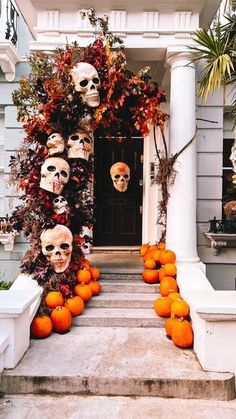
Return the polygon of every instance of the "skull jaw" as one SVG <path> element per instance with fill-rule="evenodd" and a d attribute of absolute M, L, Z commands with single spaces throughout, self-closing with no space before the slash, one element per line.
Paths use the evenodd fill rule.
<path fill-rule="evenodd" d="M 58 208 L 55 209 L 55 213 L 58 214 L 62 214 L 66 212 L 67 210 L 67 205 L 63 205 L 62 207 Z"/>
<path fill-rule="evenodd" d="M 116 190 L 118 190 L 120 192 L 125 192 L 127 190 L 128 184 L 129 183 L 123 183 L 123 182 L 121 183 L 113 182 L 113 184 Z"/>
<path fill-rule="evenodd" d="M 80 158 L 88 161 L 91 153 L 90 151 L 86 151 L 85 149 L 81 149 L 69 148 L 68 151 L 68 158 L 71 159 L 76 158 Z"/>
<path fill-rule="evenodd" d="M 56 147 L 49 144 L 47 144 L 48 148 L 49 148 L 48 153 L 51 156 L 58 154 L 62 154 L 64 151 L 64 145 L 62 144 L 56 146 Z"/>
<path fill-rule="evenodd" d="M 41 181 L 40 182 L 40 188 L 44 189 L 45 190 L 53 193 L 57 195 L 60 195 L 64 187 L 64 185 L 59 181 L 54 181 L 50 182 L 46 181 L 46 179 L 42 177 Z"/>
<path fill-rule="evenodd" d="M 98 107 L 100 104 L 100 97 L 98 93 L 94 93 L 92 94 L 88 94 L 84 96 L 84 102 L 90 107 Z"/>
<path fill-rule="evenodd" d="M 56 273 L 63 273 L 69 266 L 71 259 L 71 253 L 67 258 L 63 258 L 55 260 L 53 260 L 51 259 L 50 261 L 52 265 L 53 269 Z"/>

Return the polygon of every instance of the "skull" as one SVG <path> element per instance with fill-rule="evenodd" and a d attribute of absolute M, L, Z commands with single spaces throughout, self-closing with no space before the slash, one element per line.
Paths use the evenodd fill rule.
<path fill-rule="evenodd" d="M 53 200 L 53 204 L 54 212 L 57 214 L 61 214 L 65 213 L 68 207 L 68 203 L 66 199 L 61 195 L 60 195 Z"/>
<path fill-rule="evenodd" d="M 49 149 L 49 155 L 53 155 L 63 153 L 65 147 L 63 138 L 61 136 L 59 133 L 52 133 L 48 138 L 47 142 L 47 146 Z"/>
<path fill-rule="evenodd" d="M 84 102 L 90 107 L 97 107 L 100 103 L 99 90 L 101 86 L 100 80 L 96 69 L 92 65 L 88 63 L 81 62 L 76 65 L 71 71 L 72 79 L 75 85 L 75 90 L 81 93 Z"/>
<path fill-rule="evenodd" d="M 124 192 L 127 190 L 129 179 L 130 181 L 130 171 L 129 166 L 125 163 L 121 162 L 117 162 L 111 166 L 110 171 L 111 176 L 115 189 L 119 191 L 120 192 Z"/>
<path fill-rule="evenodd" d="M 71 232 L 66 226 L 58 224 L 53 228 L 44 230 L 41 234 L 40 238 L 42 247 L 42 252 L 46 257 L 49 262 L 51 262 L 53 269 L 56 273 L 61 273 L 65 271 L 68 267 L 71 261 L 72 247 L 73 237 Z"/>
<path fill-rule="evenodd" d="M 69 136 L 68 144 L 68 157 L 69 159 L 74 158 L 81 158 L 87 160 L 88 160 L 91 153 L 92 147 L 92 139 L 90 135 L 89 135 L 85 132 L 81 130 L 77 130 L 75 133 Z"/>
<path fill-rule="evenodd" d="M 70 168 L 67 162 L 63 159 L 59 157 L 51 157 L 47 158 L 41 168 L 41 174 L 40 187 L 45 190 L 53 193 L 59 195 L 62 191 L 64 187 L 68 182 L 70 173 Z"/>

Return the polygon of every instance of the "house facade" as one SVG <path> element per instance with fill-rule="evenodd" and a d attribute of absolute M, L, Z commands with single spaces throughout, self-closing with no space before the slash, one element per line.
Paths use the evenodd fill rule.
<path fill-rule="evenodd" d="M 87 19 L 82 20 L 80 10 L 94 7 L 98 15 L 108 14 L 111 30 L 123 39 L 126 50 L 129 68 L 135 72 L 150 65 L 152 77 L 167 94 L 167 102 L 162 108 L 171 115 L 166 124 L 166 136 L 170 153 L 178 152 L 194 135 L 197 127 L 196 138 L 179 157 L 176 166 L 177 174 L 175 184 L 170 191 L 171 196 L 168 211 L 167 244 L 174 249 L 180 262 L 199 263 L 200 259 L 206 265 L 208 277 L 215 289 L 235 289 L 235 242 L 226 243 L 216 256 L 210 240 L 203 234 L 209 231 L 209 222 L 214 216 L 218 219 L 222 219 L 223 173 L 223 158 L 234 138 L 233 130 L 230 121 L 224 114 L 223 92 L 219 91 L 210 97 L 207 102 L 200 101 L 196 94 L 196 85 L 200 75 L 192 63 L 188 48 L 193 42 L 194 31 L 201 26 L 209 26 L 220 4 L 218 0 L 210 2 L 202 0 L 191 2 L 182 0 L 178 1 L 159 2 L 149 1 L 144 4 L 140 1 L 118 1 L 100 2 L 72 1 L 64 2 L 52 0 L 49 5 L 46 1 L 32 0 L 17 0 L 14 6 L 17 12 L 18 32 L 18 40 L 15 48 L 18 54 L 14 64 L 15 74 L 9 77 L 3 61 L 1 61 L 1 137 L 2 157 L 1 178 L 7 180 L 9 172 L 9 159 L 24 135 L 21 124 L 16 121 L 16 110 L 11 101 L 11 93 L 16 88 L 19 77 L 27 72 L 27 64 L 25 58 L 29 51 L 44 51 L 51 53 L 57 47 L 76 40 L 81 46 L 87 46 L 97 35 Z M 134 138 L 131 145 L 118 144 L 113 145 L 106 139 L 95 138 L 95 165 L 97 172 L 95 195 L 97 205 L 96 224 L 92 232 L 95 248 L 120 246 L 124 248 L 131 248 L 148 241 L 153 243 L 159 239 L 162 230 L 157 223 L 157 208 L 161 193 L 157 185 L 152 183 L 156 168 L 156 160 L 152 129 L 148 138 Z M 115 160 L 129 163 L 131 171 L 130 187 L 127 194 L 114 193 L 108 169 Z M 27 246 L 23 237 L 19 236 L 16 241 L 13 252 L 7 252 L 2 249 L 1 254 L 2 275 L 9 279 L 17 274 L 20 259 Z M 2 217 L 11 213 L 10 203 L 14 197 L 13 205 L 18 204 L 16 194 L 11 187 L 1 181 L 0 209 Z M 162 140 L 157 129 L 156 134 L 159 148 L 163 148 Z M 6 45 L 6 40 L 3 33 L 0 38 Z M 6 0 L 2 8 L 12 3 Z M 8 50 L 9 60 L 14 61 Z"/>

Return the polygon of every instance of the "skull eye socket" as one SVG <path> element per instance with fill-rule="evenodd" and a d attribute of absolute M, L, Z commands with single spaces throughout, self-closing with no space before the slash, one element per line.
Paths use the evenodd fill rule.
<path fill-rule="evenodd" d="M 86 137 L 83 138 L 84 142 L 85 142 L 89 144 L 90 144 L 90 139 Z"/>
<path fill-rule="evenodd" d="M 73 141 L 77 141 L 79 138 L 79 136 L 77 135 L 73 135 L 69 138 Z"/>
<path fill-rule="evenodd" d="M 63 177 L 67 178 L 68 176 L 67 172 L 63 170 L 60 172 L 62 176 Z"/>
<path fill-rule="evenodd" d="M 47 167 L 47 170 L 50 172 L 52 172 L 56 170 L 56 167 L 51 165 Z"/>
<path fill-rule="evenodd" d="M 94 79 L 92 80 L 94 84 L 99 84 L 100 80 L 99 82 L 99 78 L 95 77 L 96 78 L 92 78 Z"/>
<path fill-rule="evenodd" d="M 48 245 L 45 247 L 46 251 L 50 252 L 54 250 L 54 246 L 52 245 Z"/>
<path fill-rule="evenodd" d="M 86 87 L 88 84 L 88 80 L 84 79 L 86 80 L 83 80 L 79 83 L 81 87 Z"/>
<path fill-rule="evenodd" d="M 116 178 L 114 179 L 119 179 L 120 177 L 120 175 L 118 174 L 114 176 Z"/>
<path fill-rule="evenodd" d="M 66 201 L 65 198 L 62 197 L 61 200 L 61 202 L 65 202 Z"/>
<path fill-rule="evenodd" d="M 57 203 L 59 202 L 59 198 L 57 198 L 52 202 Z"/>
<path fill-rule="evenodd" d="M 129 176 L 128 174 L 125 174 L 124 177 L 125 178 L 127 179 Z"/>
<path fill-rule="evenodd" d="M 68 247 L 70 247 L 68 243 L 62 243 L 60 246 L 60 247 L 62 250 L 66 250 L 70 248 Z"/>

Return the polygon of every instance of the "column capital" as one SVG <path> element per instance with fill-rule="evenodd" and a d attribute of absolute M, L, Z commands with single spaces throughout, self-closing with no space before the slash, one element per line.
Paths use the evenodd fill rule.
<path fill-rule="evenodd" d="M 175 69 L 177 67 L 184 67 L 186 66 L 194 68 L 195 67 L 193 62 L 191 62 L 193 56 L 191 51 L 187 47 L 183 46 L 179 46 L 175 45 L 177 46 L 172 46 L 167 48 L 166 60 L 168 64 L 171 68 L 171 70 Z"/>

